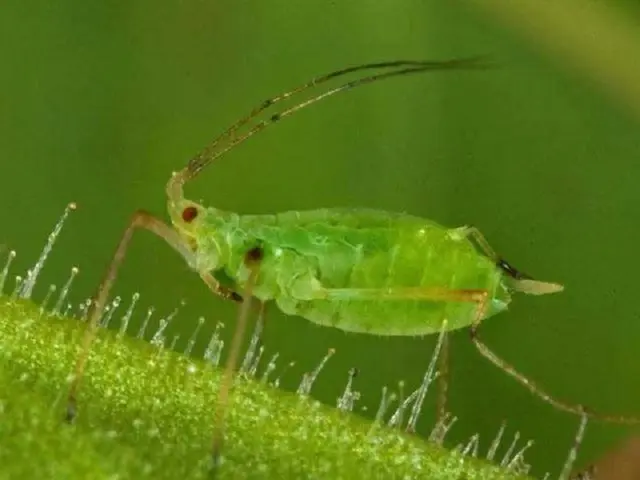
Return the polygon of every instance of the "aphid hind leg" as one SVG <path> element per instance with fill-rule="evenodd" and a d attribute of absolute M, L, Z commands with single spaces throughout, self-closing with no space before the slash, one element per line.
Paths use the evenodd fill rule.
<path fill-rule="evenodd" d="M 482 321 L 489 297 L 488 292 L 486 292 L 484 298 L 478 302 L 478 307 L 476 316 L 470 328 L 470 337 L 480 354 L 487 359 L 497 367 L 516 380 L 534 395 L 558 410 L 573 414 L 577 416 L 584 417 L 610 423 L 623 424 L 640 424 L 640 418 L 620 415 L 607 415 L 594 412 L 580 404 L 573 404 L 562 401 L 550 395 L 536 383 L 518 371 L 510 364 L 498 356 L 480 339 L 479 332 L 479 328 Z"/>
<path fill-rule="evenodd" d="M 324 298 L 359 300 L 373 299 L 386 300 L 416 300 L 439 301 L 480 302 L 486 295 L 486 291 L 478 289 L 458 290 L 439 287 L 402 287 L 398 288 L 374 289 L 328 289 L 323 291 Z M 445 332 L 438 362 L 439 373 L 438 382 L 437 411 L 437 421 L 442 421 L 446 414 L 446 410 L 449 376 L 449 337 Z"/>
<path fill-rule="evenodd" d="M 617 415 L 606 415 L 592 412 L 582 405 L 569 403 L 556 399 L 531 380 L 519 372 L 515 368 L 495 354 L 479 337 L 479 327 L 485 314 L 489 298 L 489 291 L 478 289 L 458 290 L 435 287 L 400 287 L 396 288 L 374 289 L 328 289 L 320 290 L 318 298 L 341 300 L 368 300 L 372 299 L 385 300 L 415 300 L 475 302 L 477 306 L 476 315 L 470 329 L 470 337 L 481 355 L 520 383 L 534 395 L 558 410 L 593 419 L 611 423 L 626 424 L 640 424 L 640 418 Z"/>
<path fill-rule="evenodd" d="M 237 322 L 223 376 L 219 388 L 214 413 L 214 429 L 212 441 L 211 459 L 212 459 L 210 472 L 213 477 L 217 476 L 224 439 L 224 419 L 229 401 L 231 385 L 238 360 L 248 318 L 251 308 L 252 292 L 258 276 L 263 253 L 261 248 L 257 247 L 248 251 L 245 256 L 245 265 L 249 268 L 250 273 L 244 288 L 242 296 L 243 300 L 238 313 Z"/>
<path fill-rule="evenodd" d="M 392 287 L 388 288 L 320 289 L 316 298 L 321 299 L 346 300 L 409 300 L 473 302 L 478 303 L 488 293 L 484 290 L 478 289 L 450 289 L 443 287 Z"/>

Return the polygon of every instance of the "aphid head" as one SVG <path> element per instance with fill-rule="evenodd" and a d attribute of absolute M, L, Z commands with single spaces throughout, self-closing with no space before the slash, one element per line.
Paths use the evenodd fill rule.
<path fill-rule="evenodd" d="M 171 221 L 176 231 L 181 238 L 183 243 L 193 254 L 191 267 L 199 271 L 212 271 L 219 267 L 221 255 L 221 244 L 217 237 L 215 226 L 212 222 L 210 212 L 201 205 L 183 198 L 176 202 L 170 199 L 168 208 Z"/>
<path fill-rule="evenodd" d="M 178 203 L 170 201 L 168 208 L 171 221 L 174 227 L 179 234 L 194 253 L 197 249 L 197 243 L 198 231 L 200 228 L 204 211 L 203 207 L 195 203 L 182 198 Z"/>
<path fill-rule="evenodd" d="M 184 184 L 187 180 L 187 172 L 183 170 L 179 172 L 174 172 L 167 184 L 166 189 L 168 200 L 168 211 L 173 225 L 180 235 L 188 242 L 192 242 L 197 235 L 197 231 L 200 226 L 205 209 L 200 205 L 185 198 L 183 191 Z"/>

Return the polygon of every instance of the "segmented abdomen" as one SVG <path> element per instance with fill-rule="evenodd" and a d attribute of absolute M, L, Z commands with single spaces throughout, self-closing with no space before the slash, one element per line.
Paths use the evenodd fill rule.
<path fill-rule="evenodd" d="M 484 289 L 504 307 L 510 299 L 501 282 L 502 273 L 487 257 L 477 251 L 469 240 L 431 221 L 407 215 L 368 210 L 325 209 L 305 212 L 289 212 L 277 215 L 241 217 L 235 233 L 245 240 L 234 239 L 237 245 L 253 241 L 261 245 L 265 252 L 260 283 L 256 290 L 264 300 L 273 299 L 285 313 L 300 316 L 317 323 L 351 331 L 383 335 L 421 335 L 439 331 L 443 320 L 448 319 L 448 329 L 464 327 L 472 322 L 478 305 L 472 302 L 384 299 L 384 290 L 420 287 L 454 290 L 465 289 Z M 303 300 L 318 284 L 329 291 L 341 289 L 339 298 Z M 380 296 L 363 300 L 358 298 L 358 289 L 380 289 Z"/>

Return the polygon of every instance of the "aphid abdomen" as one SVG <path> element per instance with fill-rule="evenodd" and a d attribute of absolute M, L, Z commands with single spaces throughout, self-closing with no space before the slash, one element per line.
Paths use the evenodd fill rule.
<path fill-rule="evenodd" d="M 499 284 L 502 275 L 489 259 L 478 253 L 467 240 L 458 241 L 451 239 L 446 229 L 435 225 L 417 226 L 394 228 L 388 249 L 366 252 L 355 260 L 350 278 L 343 288 L 384 290 L 390 288 L 436 287 L 450 290 L 465 289 L 485 289 L 493 292 Z M 309 312 L 302 311 L 301 315 L 318 322 L 330 324 L 340 329 L 383 335 L 421 335 L 439 331 L 443 320 L 447 319 L 449 329 L 461 328 L 471 323 L 478 305 L 471 302 L 430 301 L 422 299 L 359 300 L 355 298 L 329 302 L 312 302 Z M 328 279 L 323 280 L 322 271 L 320 277 L 323 285 L 329 283 Z"/>
<path fill-rule="evenodd" d="M 477 305 L 472 302 L 451 302 L 410 299 L 358 298 L 358 289 L 383 289 L 409 287 L 437 287 L 445 289 L 486 289 L 495 299 L 490 315 L 505 307 L 510 299 L 502 283 L 502 273 L 492 261 L 477 251 L 467 239 L 451 235 L 449 230 L 428 220 L 407 215 L 368 210 L 342 209 L 325 209 L 305 212 L 289 212 L 277 215 L 241 217 L 236 230 L 234 253 L 228 265 L 228 272 L 241 286 L 246 276 L 246 270 L 240 261 L 241 253 L 252 242 L 263 246 L 265 254 L 255 295 L 263 300 L 274 300 L 285 313 L 300 316 L 317 323 L 350 331 L 384 335 L 421 335 L 439 331 L 443 320 L 447 319 L 449 329 L 465 327 L 473 320 Z M 324 299 L 313 294 L 337 289 L 342 292 L 338 298 Z"/>

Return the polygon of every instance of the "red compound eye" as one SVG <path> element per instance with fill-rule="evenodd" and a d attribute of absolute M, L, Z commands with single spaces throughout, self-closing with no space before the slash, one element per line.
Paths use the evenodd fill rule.
<path fill-rule="evenodd" d="M 193 221 L 198 215 L 198 211 L 196 207 L 191 206 L 185 208 L 182 213 L 182 218 L 185 223 L 189 223 Z"/>

